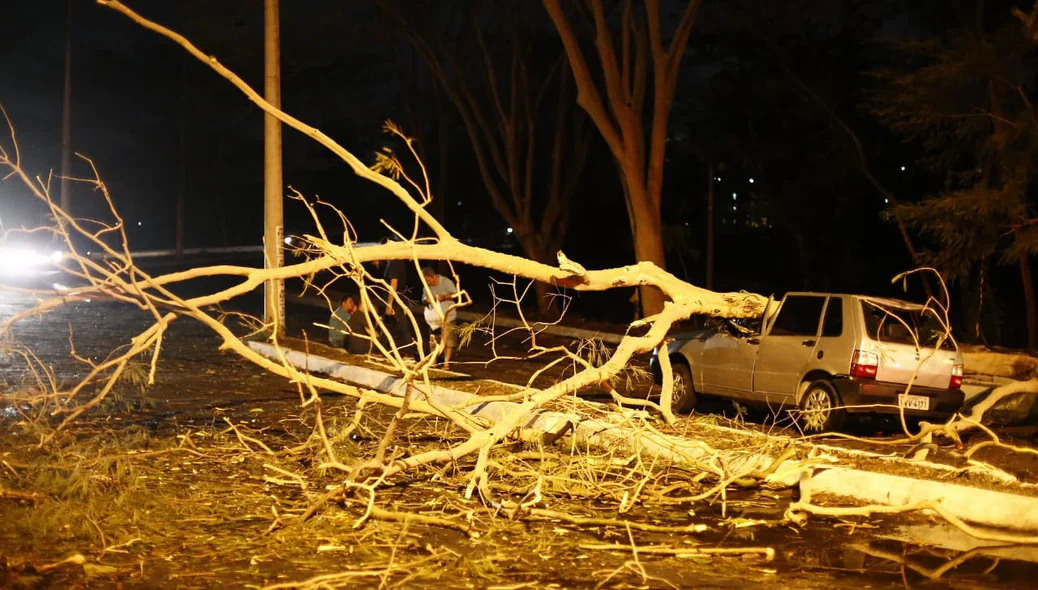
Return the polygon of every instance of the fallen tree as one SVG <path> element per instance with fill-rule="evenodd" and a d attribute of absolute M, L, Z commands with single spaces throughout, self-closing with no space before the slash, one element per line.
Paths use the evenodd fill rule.
<path fill-rule="evenodd" d="M 537 491 L 495 486 L 488 473 L 509 471 L 492 453 L 517 433 L 536 414 L 585 387 L 617 378 L 636 354 L 648 352 L 661 343 L 674 323 L 697 313 L 722 317 L 760 317 L 767 299 L 751 293 L 716 293 L 688 284 L 647 261 L 615 269 L 588 270 L 559 252 L 557 267 L 466 245 L 449 233 L 426 210 L 431 198 L 425 182 L 413 181 L 396 158 L 386 155 L 373 169 L 328 136 L 271 105 L 213 57 L 207 56 L 182 36 L 143 17 L 116 0 L 98 0 L 146 28 L 171 39 L 242 91 L 259 108 L 329 149 L 359 176 L 383 187 L 414 215 L 415 225 L 407 231 L 390 227 L 401 239 L 373 246 L 360 246 L 345 217 L 341 236 L 328 231 L 320 222 L 314 205 L 295 194 L 312 211 L 316 231 L 307 237 L 306 261 L 274 269 L 221 265 L 159 275 L 148 274 L 134 263 L 123 223 L 97 171 L 87 182 L 108 200 L 113 222 L 75 219 L 51 200 L 49 183 L 22 168 L 12 122 L 10 148 L 0 151 L 0 163 L 49 207 L 57 225 L 53 227 L 72 253 L 63 269 L 86 285 L 48 294 L 33 308 L 0 323 L 0 335 L 9 333 L 18 322 L 78 301 L 103 297 L 147 311 L 154 322 L 103 362 L 91 362 L 87 376 L 69 387 L 54 381 L 28 349 L 18 349 L 37 377 L 35 395 L 17 400 L 38 409 L 37 418 L 58 418 L 55 427 L 40 431 L 39 447 L 47 446 L 76 419 L 101 405 L 137 359 L 150 356 L 146 380 L 153 382 L 167 328 L 180 317 L 201 322 L 221 340 L 220 346 L 271 373 L 288 379 L 299 388 L 301 407 L 313 412 L 313 435 L 304 447 L 314 455 L 316 470 L 304 474 L 273 465 L 280 478 L 299 483 L 309 507 L 293 520 L 303 522 L 335 501 L 362 499 L 366 507 L 356 525 L 372 517 L 393 520 L 402 516 L 376 505 L 377 493 L 397 477 L 452 467 L 462 470 L 466 498 L 478 493 L 485 505 L 514 514 L 531 514 L 545 472 L 530 469 L 522 473 L 537 480 Z M 528 389 L 513 397 L 516 405 L 491 423 L 414 393 L 431 389 L 431 366 L 441 350 L 418 341 L 418 362 L 405 362 L 383 317 L 371 313 L 373 344 L 411 386 L 402 397 L 313 375 L 281 358 L 279 363 L 255 352 L 227 322 L 228 316 L 213 308 L 256 289 L 266 281 L 296 278 L 311 282 L 318 273 L 328 273 L 356 284 L 369 312 L 376 307 L 378 288 L 385 284 L 363 268 L 366 262 L 401 259 L 419 267 L 422 260 L 442 260 L 484 267 L 505 274 L 584 292 L 652 285 L 669 298 L 661 313 L 631 325 L 646 330 L 640 335 L 628 333 L 608 358 L 595 363 L 569 350 L 558 351 L 580 369 L 546 389 Z M 718 461 L 691 460 L 699 471 L 677 482 L 660 474 L 661 466 L 634 457 L 635 467 L 624 468 L 616 499 L 638 497 L 651 483 L 654 498 L 662 500 L 679 491 L 676 501 L 694 501 L 724 494 L 729 485 L 754 485 L 763 480 Z M 346 457 L 337 446 L 359 424 L 368 408 L 379 406 L 396 410 L 379 433 L 379 442 L 366 457 Z M 418 413 L 447 422 L 452 433 L 441 445 L 415 450 L 401 438 L 401 428 Z M 357 400 L 352 426 L 329 434 L 322 411 L 322 392 L 333 392 Z M 182 297 L 174 291 L 180 284 L 203 277 L 230 277 L 238 280 L 233 286 L 200 296 Z M 659 404 L 649 404 L 668 422 L 674 422 L 670 401 L 674 381 L 666 365 Z M 277 456 L 260 440 L 230 424 L 230 429 L 244 449 Z M 81 254 L 72 235 L 80 235 L 106 256 L 102 262 Z M 312 481 L 334 472 L 339 483 L 322 492 Z M 617 413 L 617 418 L 651 426 L 649 417 Z M 716 454 L 707 442 L 697 442 L 698 456 Z M 253 333 L 277 334 L 270 326 L 256 325 Z M 274 527 L 293 521 L 275 514 Z M 387 124 L 387 131 L 408 140 L 398 128 Z M 420 226 L 432 233 L 433 238 L 418 238 Z M 413 328 L 421 319 L 407 316 Z"/>

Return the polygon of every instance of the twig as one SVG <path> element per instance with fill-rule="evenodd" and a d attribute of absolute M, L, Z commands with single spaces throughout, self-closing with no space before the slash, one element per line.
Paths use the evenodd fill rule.
<path fill-rule="evenodd" d="M 636 550 L 641 554 L 664 555 L 684 557 L 707 555 L 763 555 L 767 561 L 772 561 L 776 555 L 773 547 L 753 547 L 735 548 L 701 547 L 684 548 L 661 546 L 641 546 Z M 631 550 L 631 546 L 627 544 L 579 544 L 579 549 L 594 550 L 621 551 L 627 552 Z"/>
<path fill-rule="evenodd" d="M 433 516 L 404 512 L 394 511 L 373 507 L 370 515 L 379 520 L 387 520 L 405 523 L 414 523 L 423 524 L 456 530 L 463 533 L 474 539 L 480 537 L 480 532 L 469 525 L 452 520 Z"/>

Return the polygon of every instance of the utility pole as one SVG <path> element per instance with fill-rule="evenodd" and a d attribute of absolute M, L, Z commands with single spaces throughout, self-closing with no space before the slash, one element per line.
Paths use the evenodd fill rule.
<path fill-rule="evenodd" d="M 264 252 L 267 269 L 275 269 L 284 265 L 284 241 L 282 175 L 282 144 L 281 123 L 273 116 L 265 112 L 264 119 L 265 140 L 264 181 Z M 265 100 L 278 109 L 281 105 L 280 73 L 279 0 L 265 0 Z M 285 305 L 284 280 L 272 279 L 267 281 L 265 289 L 264 322 L 272 327 L 271 336 L 282 336 L 284 329 Z"/>
<path fill-rule="evenodd" d="M 71 205 L 70 182 L 68 178 L 71 173 L 71 66 L 72 6 L 72 0 L 66 0 L 65 47 L 65 62 L 62 123 L 61 162 L 60 207 L 67 214 L 72 214 Z"/>
<path fill-rule="evenodd" d="M 711 163 L 708 167 L 708 172 L 709 176 L 708 181 L 707 208 L 707 234 L 706 257 L 706 288 L 713 291 L 714 253 L 714 167 Z"/>

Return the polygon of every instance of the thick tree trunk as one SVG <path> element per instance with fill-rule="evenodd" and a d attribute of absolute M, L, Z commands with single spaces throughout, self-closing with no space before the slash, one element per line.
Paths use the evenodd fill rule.
<path fill-rule="evenodd" d="M 651 207 L 645 200 L 634 198 L 631 204 L 634 221 L 634 252 L 637 262 L 646 261 L 654 263 L 662 269 L 666 268 L 661 229 L 661 217 L 659 209 Z M 641 286 L 640 291 L 640 300 L 643 313 L 648 317 L 662 311 L 665 299 L 663 293 L 655 287 Z"/>

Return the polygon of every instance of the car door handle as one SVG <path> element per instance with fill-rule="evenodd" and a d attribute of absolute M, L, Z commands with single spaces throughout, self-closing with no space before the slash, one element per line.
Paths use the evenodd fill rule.
<path fill-rule="evenodd" d="M 810 339 L 806 340 L 805 339 L 802 343 L 803 346 L 808 347 L 813 346 L 816 344 L 816 340 Z"/>
<path fill-rule="evenodd" d="M 759 345 L 760 343 L 760 339 L 756 337 L 752 337 L 747 339 L 747 343 L 753 345 Z"/>

